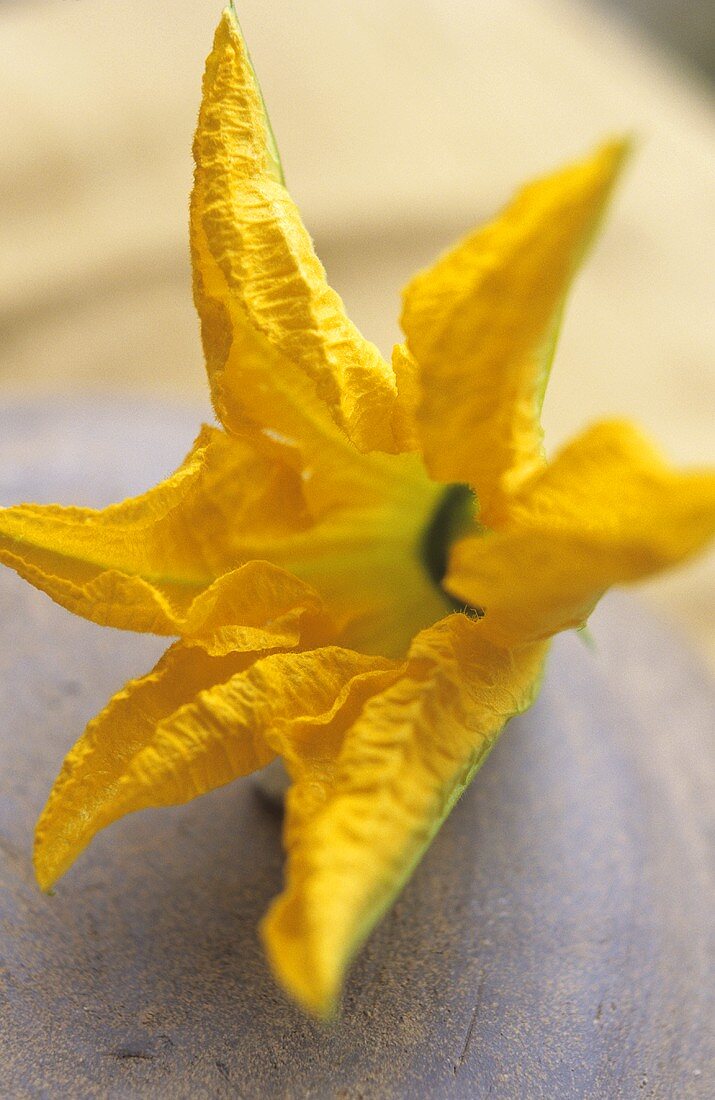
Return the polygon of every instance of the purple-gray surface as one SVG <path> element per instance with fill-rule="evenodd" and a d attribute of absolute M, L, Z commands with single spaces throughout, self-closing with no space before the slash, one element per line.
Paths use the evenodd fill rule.
<path fill-rule="evenodd" d="M 594 651 L 573 634 L 556 639 L 542 696 L 529 714 L 511 724 L 474 784 L 455 810 L 395 907 L 369 941 L 350 974 L 340 1021 L 325 1029 L 303 1017 L 275 987 L 263 958 L 255 926 L 281 883 L 280 820 L 247 781 L 239 781 L 187 806 L 131 816 L 101 835 L 48 899 L 34 885 L 30 860 L 32 827 L 63 757 L 90 717 L 125 680 L 146 670 L 164 647 L 162 640 L 102 629 L 73 617 L 6 571 L 0 573 L 0 706 L 4 718 L 0 732 L 0 1057 L 3 1097 L 267 1097 L 418 1098 L 703 1097 L 712 1095 L 713 866 L 708 837 L 713 801 L 713 697 L 707 678 L 681 644 L 630 597 L 611 596 L 593 618 Z M 171 469 L 192 441 L 196 410 L 117 401 L 16 406 L 0 409 L 0 504 L 29 499 L 101 504 L 146 487 Z"/>

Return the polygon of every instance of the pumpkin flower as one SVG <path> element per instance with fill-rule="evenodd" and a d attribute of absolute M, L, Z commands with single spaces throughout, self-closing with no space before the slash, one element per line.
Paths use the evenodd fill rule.
<path fill-rule="evenodd" d="M 551 635 L 583 624 L 604 590 L 673 565 L 699 549 L 715 529 L 715 475 L 673 471 L 637 429 L 621 420 L 594 424 L 547 463 L 539 414 L 566 293 L 600 220 L 625 153 L 619 141 L 527 187 L 489 224 L 470 235 L 407 285 L 402 318 L 405 339 L 389 364 L 352 324 L 327 279 L 287 188 L 259 89 L 233 11 L 225 10 L 206 67 L 196 140 L 191 235 L 194 288 L 212 397 L 220 427 L 204 427 L 179 470 L 145 495 L 102 510 L 26 504 L 0 511 L 0 559 L 67 609 L 99 624 L 177 638 L 149 674 L 130 683 L 112 699 L 69 753 L 36 829 L 35 870 L 42 889 L 50 889 L 98 831 L 132 810 L 181 803 L 282 759 L 292 782 L 285 804 L 286 885 L 261 925 L 273 973 L 300 1005 L 320 1017 L 334 1013 L 347 965 L 404 884 L 510 717 L 527 709 L 537 693 Z"/>

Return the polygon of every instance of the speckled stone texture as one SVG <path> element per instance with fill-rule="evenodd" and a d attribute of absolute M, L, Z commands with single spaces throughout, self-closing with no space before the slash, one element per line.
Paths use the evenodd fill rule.
<path fill-rule="evenodd" d="M 529 1100 L 706 1097 L 713 1095 L 712 999 L 712 854 L 706 836 L 713 799 L 713 698 L 705 678 L 683 648 L 631 598 L 612 596 L 593 618 L 594 652 L 573 635 L 556 640 L 542 697 L 530 713 L 512 725 L 432 846 L 418 872 L 353 967 L 339 1023 L 322 1029 L 289 1005 L 267 971 L 255 927 L 281 882 L 280 819 L 249 781 L 240 781 L 187 806 L 135 815 L 104 833 L 48 899 L 34 886 L 30 862 L 32 827 L 64 754 L 92 715 L 127 678 L 144 672 L 163 648 L 163 641 L 105 630 L 74 618 L 4 570 L 0 576 L 0 758 L 0 954 L 0 1091 L 4 1097 L 219 1098 L 525 1098 Z M 196 411 L 120 403 L 0 408 L 0 502 L 29 499 L 101 503 L 147 486 L 173 466 L 195 434 Z"/>

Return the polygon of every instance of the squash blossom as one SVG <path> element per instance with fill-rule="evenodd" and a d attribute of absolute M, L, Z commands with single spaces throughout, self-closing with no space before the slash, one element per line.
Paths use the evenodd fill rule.
<path fill-rule="evenodd" d="M 704 471 L 674 472 L 636 428 L 623 421 L 597 422 L 547 462 L 542 445 L 540 410 L 566 291 L 594 234 L 624 156 L 624 143 L 607 143 L 583 160 L 529 185 L 489 224 L 465 238 L 406 287 L 402 317 L 405 338 L 390 363 L 354 328 L 325 275 L 285 183 L 263 102 L 233 11 L 224 11 L 206 68 L 196 140 L 191 232 L 194 289 L 211 392 L 220 427 L 206 426 L 175 474 L 142 496 L 102 510 L 28 504 L 0 510 L 0 559 L 67 609 L 102 625 L 177 637 L 152 672 L 128 684 L 91 723 L 65 761 L 36 829 L 35 868 L 40 887 L 50 889 L 98 831 L 128 812 L 186 801 L 282 758 L 292 782 L 285 808 L 286 885 L 263 922 L 262 935 L 274 975 L 302 1006 L 321 1017 L 334 1012 L 347 964 L 406 881 L 509 718 L 527 708 L 536 696 L 551 635 L 583 624 L 608 586 L 637 580 L 693 554 L 715 530 L 715 476 Z"/>

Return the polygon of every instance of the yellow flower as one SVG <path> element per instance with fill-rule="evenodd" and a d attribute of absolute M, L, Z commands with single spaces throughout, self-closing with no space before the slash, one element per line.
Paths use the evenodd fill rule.
<path fill-rule="evenodd" d="M 105 625 L 178 637 L 153 671 L 115 695 L 68 756 L 37 827 L 35 866 L 40 886 L 49 889 L 99 830 L 134 809 L 182 802 L 282 758 L 292 778 L 285 817 L 286 885 L 262 925 L 267 952 L 278 979 L 303 1006 L 320 1016 L 332 1013 L 349 960 L 400 889 L 509 718 L 534 701 L 550 635 L 582 624 L 605 589 L 673 564 L 699 548 L 715 529 L 715 477 L 704 472 L 674 473 L 632 426 L 619 422 L 596 424 L 546 464 L 539 413 L 565 293 L 601 216 L 625 150 L 609 143 L 583 161 L 526 187 L 492 223 L 468 237 L 407 286 L 402 320 L 406 338 L 389 366 L 352 325 L 327 280 L 284 182 L 260 93 L 233 14 L 225 11 L 207 65 L 195 149 L 196 171 L 191 213 L 194 289 L 213 400 L 222 428 L 205 427 L 179 471 L 142 497 L 103 510 L 27 505 L 0 511 L 0 560 L 73 612 Z"/>

